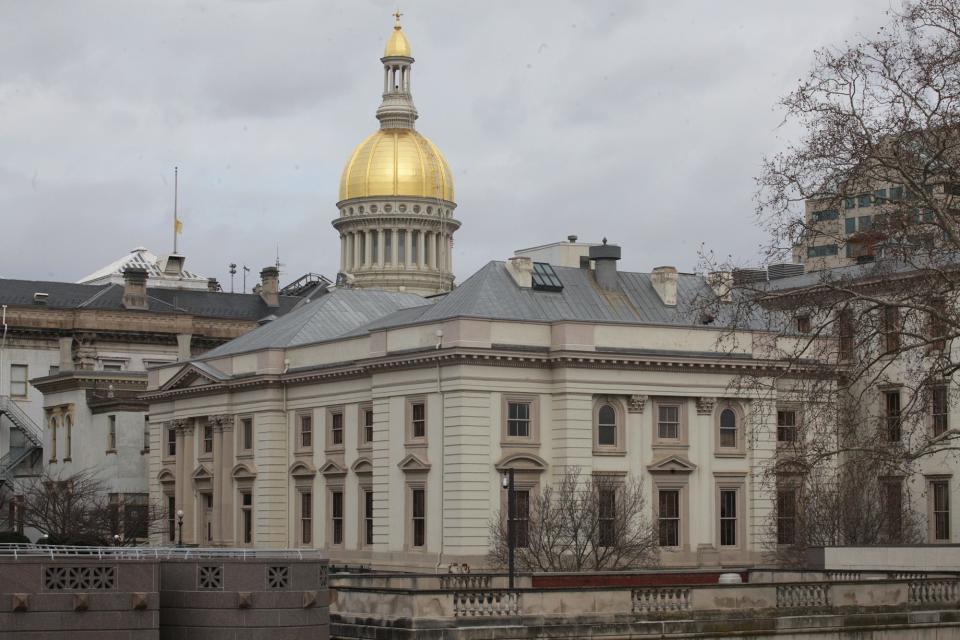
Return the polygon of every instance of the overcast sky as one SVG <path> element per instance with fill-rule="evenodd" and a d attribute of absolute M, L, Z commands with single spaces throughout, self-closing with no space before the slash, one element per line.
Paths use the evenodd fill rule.
<path fill-rule="evenodd" d="M 273 263 L 279 245 L 284 284 L 307 271 L 336 275 L 340 244 L 332 227 L 340 173 L 354 146 L 375 129 L 382 82 L 380 58 L 396 4 L 370 0 L 287 0 L 265 1 L 0 0 L 0 277 L 74 281 L 142 244 L 160 255 L 172 249 L 173 166 L 180 166 L 181 249 L 191 270 L 229 284 L 229 262 L 260 268 Z M 754 224 L 753 181 L 763 155 L 775 152 L 793 132 L 777 128 L 783 116 L 774 105 L 810 65 L 813 49 L 876 31 L 891 0 L 718 1 L 464 2 L 410 0 L 400 5 L 414 57 L 413 90 L 420 117 L 417 127 L 443 151 L 454 173 L 460 228 L 455 240 L 454 267 L 460 281 L 489 260 L 509 257 L 515 249 L 578 235 L 583 241 L 608 237 L 623 246 L 622 268 L 643 271 L 662 264 L 693 270 L 701 243 L 743 262 L 756 255 L 763 236 Z"/>

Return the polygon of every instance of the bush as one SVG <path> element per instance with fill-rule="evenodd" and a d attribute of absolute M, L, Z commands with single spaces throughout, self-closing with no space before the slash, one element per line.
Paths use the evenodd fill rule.
<path fill-rule="evenodd" d="M 27 544 L 31 543 L 30 539 L 21 533 L 14 531 L 0 531 L 0 543 L 16 543 Z"/>

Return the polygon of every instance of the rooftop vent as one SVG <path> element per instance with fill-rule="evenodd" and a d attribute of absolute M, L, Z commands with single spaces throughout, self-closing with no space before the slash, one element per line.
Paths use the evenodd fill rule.
<path fill-rule="evenodd" d="M 769 280 L 774 280 L 802 275 L 804 272 L 804 268 L 802 264 L 796 264 L 786 263 L 784 264 L 775 264 L 768 267 L 768 274 Z"/>
<path fill-rule="evenodd" d="M 562 291 L 563 285 L 552 266 L 548 263 L 540 262 L 534 262 L 532 276 L 532 288 L 536 290 L 550 291 L 557 292 Z"/>
<path fill-rule="evenodd" d="M 41 305 L 46 305 L 49 295 L 48 293 L 40 292 L 34 292 L 33 298 L 34 304 Z"/>
<path fill-rule="evenodd" d="M 765 269 L 749 268 L 743 268 L 741 269 L 734 269 L 732 273 L 734 285 L 743 285 L 751 283 L 763 282 L 767 280 L 767 273 Z"/>

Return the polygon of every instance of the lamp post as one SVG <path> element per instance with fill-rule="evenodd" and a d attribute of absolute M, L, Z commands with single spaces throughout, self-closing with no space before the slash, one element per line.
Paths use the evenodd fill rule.
<path fill-rule="evenodd" d="M 504 474 L 502 480 L 502 486 L 507 492 L 507 503 L 508 508 L 507 521 L 508 553 L 508 585 L 511 590 L 514 588 L 514 560 L 516 543 L 515 532 L 515 502 L 516 498 L 514 482 L 514 469 L 508 469 Z"/>
<path fill-rule="evenodd" d="M 121 537 L 118 533 L 113 536 L 114 542 L 114 546 L 118 547 L 121 546 Z"/>
<path fill-rule="evenodd" d="M 184 514 L 183 510 L 178 510 L 176 514 L 177 518 L 178 538 L 177 547 L 183 547 L 182 533 Z"/>

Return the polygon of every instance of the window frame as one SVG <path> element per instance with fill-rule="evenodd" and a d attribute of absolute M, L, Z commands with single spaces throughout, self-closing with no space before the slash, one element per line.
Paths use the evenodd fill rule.
<path fill-rule="evenodd" d="M 253 414 L 238 415 L 236 420 L 237 424 L 237 457 L 253 457 L 256 441 L 256 437 L 255 418 Z M 247 441 L 247 424 L 249 424 L 250 447 L 246 447 Z"/>
<path fill-rule="evenodd" d="M 745 454 L 745 412 L 738 402 L 720 402 L 714 409 L 715 429 L 715 456 L 722 457 L 739 457 Z M 725 431 L 729 432 L 730 428 L 725 428 L 723 424 L 723 417 L 728 412 L 733 416 L 734 424 L 734 446 L 723 445 L 723 436 Z"/>
<path fill-rule="evenodd" d="M 684 539 L 683 532 L 683 492 L 681 487 L 673 486 L 655 486 L 656 498 L 656 508 L 655 512 L 656 516 L 658 536 L 658 546 L 662 549 L 670 549 L 677 550 L 683 548 Z M 662 498 L 665 493 L 676 494 L 676 509 L 677 511 L 675 516 L 663 516 L 661 513 Z M 664 528 L 665 520 L 676 523 L 676 544 L 670 544 L 669 536 L 664 544 Z"/>
<path fill-rule="evenodd" d="M 597 455 L 626 455 L 626 450 L 626 414 L 620 401 L 610 396 L 599 396 L 594 400 L 593 415 L 593 453 Z M 609 407 L 613 410 L 614 420 L 613 426 L 614 444 L 601 444 L 601 427 L 610 425 L 602 425 L 600 421 L 600 415 L 605 407 Z"/>
<path fill-rule="evenodd" d="M 776 544 L 779 546 L 792 546 L 796 544 L 798 501 L 799 492 L 796 486 L 777 486 L 774 508 L 775 510 L 775 528 Z M 784 522 L 790 522 L 789 541 L 784 541 L 783 531 L 781 527 Z M 787 516 L 783 516 L 781 504 L 790 504 L 792 513 Z M 790 501 L 782 501 L 782 497 L 786 494 L 790 494 Z"/>
<path fill-rule="evenodd" d="M 314 417 L 312 411 L 303 411 L 295 413 L 295 423 L 296 427 L 295 436 L 296 451 L 308 452 L 313 450 L 314 437 L 315 433 L 314 426 Z M 305 443 L 304 435 L 310 440 Z M 303 429 L 306 423 L 307 429 Z"/>
<path fill-rule="evenodd" d="M 601 483 L 598 487 L 597 495 L 598 505 L 598 511 L 597 542 L 598 546 L 605 548 L 616 546 L 618 501 L 618 485 L 613 481 Z M 605 514 L 604 500 L 608 497 L 611 499 L 612 509 Z M 605 522 L 607 527 L 605 535 Z"/>
<path fill-rule="evenodd" d="M 209 420 L 205 420 L 199 430 L 200 442 L 198 458 L 212 459 L 214 452 L 214 446 L 215 438 L 213 425 Z"/>
<path fill-rule="evenodd" d="M 406 398 L 405 405 L 405 442 L 409 445 L 425 445 L 428 441 L 430 422 L 430 412 L 427 396 L 415 396 Z M 416 406 L 423 406 L 423 435 L 419 436 L 415 435 L 414 413 Z"/>
<path fill-rule="evenodd" d="M 358 514 L 359 518 L 358 537 L 358 548 L 363 549 L 372 549 L 375 539 L 374 535 L 375 531 L 375 496 L 373 490 L 372 484 L 364 483 L 359 486 L 359 491 Z M 370 513 L 368 517 L 368 505 Z"/>
<path fill-rule="evenodd" d="M 951 495 L 950 487 L 952 483 L 952 476 L 932 476 L 927 478 L 928 496 L 928 535 L 931 543 L 950 543 L 952 534 L 951 511 Z M 938 490 L 942 488 L 946 504 L 938 509 Z M 941 513 L 945 515 L 942 520 L 937 516 Z"/>
<path fill-rule="evenodd" d="M 296 491 L 298 501 L 297 512 L 298 527 L 297 528 L 297 538 L 298 546 L 305 547 L 312 547 L 314 543 L 314 532 L 315 508 L 312 487 L 304 487 Z"/>
<path fill-rule="evenodd" d="M 345 488 L 341 482 L 328 484 L 327 491 L 327 526 L 326 547 L 333 549 L 341 549 L 345 547 L 346 533 L 346 503 L 345 499 L 346 495 Z M 337 517 L 337 497 L 339 496 L 340 515 Z M 337 539 L 337 525 L 339 522 L 339 542 Z"/>
<path fill-rule="evenodd" d="M 652 442 L 652 448 L 688 448 L 689 418 L 689 399 L 681 397 L 653 397 L 651 416 L 653 433 Z M 660 436 L 660 409 L 667 407 L 677 407 L 677 438 L 665 438 Z"/>
<path fill-rule="evenodd" d="M 901 332 L 902 330 L 900 308 L 894 305 L 884 305 L 881 310 L 881 337 L 884 355 L 895 355 L 899 350 L 901 346 Z"/>
<path fill-rule="evenodd" d="M 22 399 L 27 399 L 29 396 L 29 364 L 11 363 L 9 366 L 9 393 L 11 398 Z M 19 380 L 14 374 L 14 371 L 23 371 L 23 379 Z M 15 392 L 15 385 L 17 385 L 17 390 L 22 384 L 22 394 Z"/>
<path fill-rule="evenodd" d="M 426 551 L 429 543 L 428 536 L 429 511 L 427 487 L 425 482 L 408 482 L 406 488 L 407 503 L 405 511 L 406 530 L 405 543 L 405 549 L 413 551 Z M 416 545 L 417 530 L 416 522 L 419 518 L 423 521 L 423 537 L 422 544 Z M 423 515 L 416 516 L 416 492 L 422 492 Z"/>
<path fill-rule="evenodd" d="M 883 400 L 883 424 L 885 440 L 889 443 L 898 443 L 902 441 L 903 435 L 903 422 L 901 389 L 897 387 L 895 388 L 885 388 L 881 390 L 881 396 Z M 896 404 L 895 412 L 892 412 L 892 404 Z M 893 398 L 896 398 L 896 403 L 892 402 Z"/>
<path fill-rule="evenodd" d="M 799 409 L 795 407 L 783 406 L 776 407 L 776 441 L 778 446 L 793 446 L 798 442 L 799 426 Z M 781 424 L 781 414 L 793 416 L 792 420 L 793 424 Z M 782 438 L 781 436 L 787 429 L 793 436 L 789 438 Z"/>
<path fill-rule="evenodd" d="M 178 449 L 177 426 L 172 422 L 165 425 L 165 439 L 163 448 L 164 458 L 167 459 L 176 459 Z"/>
<path fill-rule="evenodd" d="M 325 443 L 327 452 L 337 452 L 345 450 L 345 437 L 346 423 L 345 419 L 346 413 L 342 406 L 335 406 L 326 408 Z M 339 429 L 335 429 L 336 423 L 336 417 L 339 417 Z M 336 443 L 336 432 L 339 431 L 339 436 L 340 442 Z"/>
<path fill-rule="evenodd" d="M 931 385 L 930 390 L 930 429 L 933 437 L 936 438 L 941 436 L 950 431 L 950 423 L 949 419 L 950 409 L 949 386 L 947 383 Z M 942 407 L 938 406 L 938 395 L 942 393 Z"/>
<path fill-rule="evenodd" d="M 106 453 L 117 453 L 117 416 L 114 414 L 108 414 L 107 419 L 107 442 Z"/>
<path fill-rule="evenodd" d="M 237 488 L 238 502 L 239 529 L 237 538 L 239 546 L 248 547 L 252 546 L 256 543 L 255 499 L 254 491 L 252 486 L 240 486 Z M 250 496 L 250 501 L 249 505 L 244 503 L 245 496 Z"/>
<path fill-rule="evenodd" d="M 717 548 L 721 550 L 746 550 L 747 519 L 746 474 L 739 472 L 714 472 L 715 488 L 715 538 Z M 734 516 L 723 516 L 723 496 L 724 492 L 734 492 Z M 724 533 L 723 520 L 732 520 L 734 524 L 733 534 L 734 538 L 734 544 L 723 544 Z"/>
<path fill-rule="evenodd" d="M 373 442 L 375 419 L 373 404 L 361 404 L 358 408 L 358 449 L 368 449 L 372 448 Z M 368 425 L 366 425 L 366 420 L 368 413 L 370 417 L 369 434 L 371 438 L 367 439 L 367 433 Z"/>
<path fill-rule="evenodd" d="M 540 441 L 539 410 L 539 394 L 502 394 L 501 405 L 501 445 L 538 445 Z M 510 404 L 527 404 L 529 408 L 529 432 L 527 436 L 511 436 L 509 432 L 510 412 Z"/>

